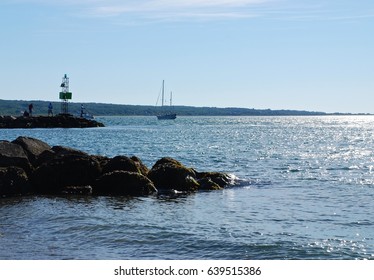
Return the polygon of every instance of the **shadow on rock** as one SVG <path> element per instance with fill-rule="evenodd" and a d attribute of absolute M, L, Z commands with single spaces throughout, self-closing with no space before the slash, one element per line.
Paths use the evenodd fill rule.
<path fill-rule="evenodd" d="M 95 183 L 93 189 L 93 195 L 126 195 L 139 196 L 152 194 L 158 192 L 151 180 L 139 173 L 124 171 L 115 171 L 102 175 Z"/>

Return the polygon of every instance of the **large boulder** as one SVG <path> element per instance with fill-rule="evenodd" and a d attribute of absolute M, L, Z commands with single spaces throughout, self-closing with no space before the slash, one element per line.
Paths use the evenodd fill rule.
<path fill-rule="evenodd" d="M 60 158 L 68 156 L 75 156 L 80 157 L 78 156 L 87 157 L 92 157 L 98 160 L 96 156 L 92 156 L 87 153 L 80 150 L 68 147 L 62 146 L 54 146 L 50 149 L 44 151 L 39 155 L 38 160 L 35 165 L 39 166 L 52 160 L 55 160 L 56 158 Z"/>
<path fill-rule="evenodd" d="M 199 190 L 207 190 L 205 191 L 212 190 L 219 190 L 223 188 L 224 187 L 222 187 L 209 178 L 208 177 L 206 178 L 198 179 L 197 181 L 199 184 Z"/>
<path fill-rule="evenodd" d="M 19 137 L 15 140 L 11 142 L 22 147 L 24 150 L 31 164 L 35 166 L 36 163 L 38 159 L 43 152 L 51 150 L 51 146 L 50 146 L 46 143 L 40 140 L 34 138 L 26 137 Z"/>
<path fill-rule="evenodd" d="M 170 158 L 163 158 L 158 160 L 149 172 L 147 177 L 153 182 L 157 189 L 171 189 L 181 191 L 187 191 L 189 192 L 198 190 L 199 185 L 196 179 L 196 175 L 193 169 L 186 167 L 178 161 L 174 159 Z"/>
<path fill-rule="evenodd" d="M 10 166 L 12 167 L 0 167 L 0 196 L 13 196 L 27 194 L 32 191 L 27 175 L 23 169 L 18 167 Z"/>
<path fill-rule="evenodd" d="M 27 156 L 25 152 L 21 146 L 10 142 L 8 141 L 0 141 L 0 167 L 4 167 L 15 166 L 22 168 L 28 174 L 30 174 L 32 169 L 31 165 Z"/>
<path fill-rule="evenodd" d="M 36 192 L 46 194 L 60 193 L 63 188 L 69 186 L 87 186 L 92 185 L 101 173 L 101 168 L 99 162 L 93 157 L 87 155 L 67 154 L 69 155 L 58 156 L 40 165 L 35 171 L 32 177 L 32 182 L 35 188 Z"/>
<path fill-rule="evenodd" d="M 233 177 L 228 174 L 220 172 L 196 172 L 196 177 L 199 183 L 206 185 L 207 183 L 212 184 L 210 182 L 214 183 L 214 185 L 218 186 L 221 188 L 223 188 L 229 185 L 233 185 Z"/>
<path fill-rule="evenodd" d="M 139 168 L 138 169 L 142 175 L 147 176 L 149 172 L 149 168 L 144 164 L 143 163 L 138 157 L 134 156 L 133 155 L 130 159 L 134 161 L 135 165 Z"/>
<path fill-rule="evenodd" d="M 93 195 L 126 195 L 137 196 L 148 195 L 157 192 L 157 190 L 152 182 L 148 178 L 144 176 L 139 173 L 123 171 L 116 171 L 107 173 L 100 177 L 96 182 L 93 188 Z"/>
<path fill-rule="evenodd" d="M 46 150 L 41 153 L 38 157 L 36 161 L 33 163 L 34 167 L 35 168 L 40 167 L 38 166 L 43 165 L 42 164 L 54 159 L 56 157 L 56 153 L 51 149 L 50 150 Z"/>
<path fill-rule="evenodd" d="M 88 154 L 87 153 L 80 150 L 64 146 L 54 146 L 53 145 L 52 150 L 56 155 L 57 156 L 75 155 L 80 156 L 88 156 Z"/>
<path fill-rule="evenodd" d="M 116 156 L 108 161 L 104 167 L 103 165 L 103 174 L 108 173 L 116 171 L 124 171 L 133 172 L 141 174 L 141 172 L 136 163 L 131 159 L 125 156 Z"/>
<path fill-rule="evenodd" d="M 96 159 L 99 163 L 101 167 L 102 170 L 103 168 L 110 160 L 110 158 L 105 156 L 97 155 L 91 155 L 92 158 Z"/>

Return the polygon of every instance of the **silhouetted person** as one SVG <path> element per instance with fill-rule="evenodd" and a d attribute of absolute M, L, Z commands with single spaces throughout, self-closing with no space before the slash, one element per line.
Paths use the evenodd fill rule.
<path fill-rule="evenodd" d="M 48 116 L 51 116 L 49 115 L 53 116 L 53 106 L 51 102 L 50 102 L 48 106 Z"/>
<path fill-rule="evenodd" d="M 28 107 L 29 111 L 29 115 L 32 116 L 33 106 L 32 102 L 31 105 L 30 103 Z"/>

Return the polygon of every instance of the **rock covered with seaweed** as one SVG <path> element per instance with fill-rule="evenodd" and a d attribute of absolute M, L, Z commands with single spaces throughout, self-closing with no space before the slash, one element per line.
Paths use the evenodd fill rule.
<path fill-rule="evenodd" d="M 188 193 L 204 190 L 218 190 L 233 184 L 233 179 L 229 174 L 218 172 L 199 172 L 192 168 L 184 166 L 180 161 L 167 157 L 158 160 L 150 170 L 138 157 L 129 157 L 121 155 L 111 158 L 97 155 L 91 155 L 82 151 L 62 146 L 51 146 L 38 139 L 26 137 L 19 137 L 13 141 L 0 141 L 0 197 L 35 194 L 36 195 L 72 195 L 70 194 L 116 196 L 120 195 L 141 196 L 154 194 L 164 191 L 172 191 Z"/>

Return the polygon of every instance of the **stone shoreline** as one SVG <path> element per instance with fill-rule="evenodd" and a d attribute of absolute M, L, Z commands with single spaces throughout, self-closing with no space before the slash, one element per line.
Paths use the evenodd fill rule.
<path fill-rule="evenodd" d="M 17 117 L 11 116 L 0 116 L 0 128 L 43 128 L 77 128 L 100 127 L 104 127 L 104 124 L 101 123 L 94 120 L 66 115 L 61 114 L 54 116 L 21 116 Z"/>
<path fill-rule="evenodd" d="M 125 195 L 140 196 L 162 193 L 171 193 L 182 192 L 189 193 L 201 190 L 218 190 L 233 184 L 233 179 L 229 174 L 218 172 L 199 172 L 192 168 L 187 167 L 175 159 L 166 157 L 157 161 L 150 170 L 140 159 L 135 156 L 129 157 L 121 155 L 111 158 L 103 156 L 88 154 L 82 151 L 62 146 L 51 146 L 38 139 L 20 136 L 12 142 L 6 141 L 0 141 L 0 197 L 31 195 L 92 195 L 121 196 Z"/>

